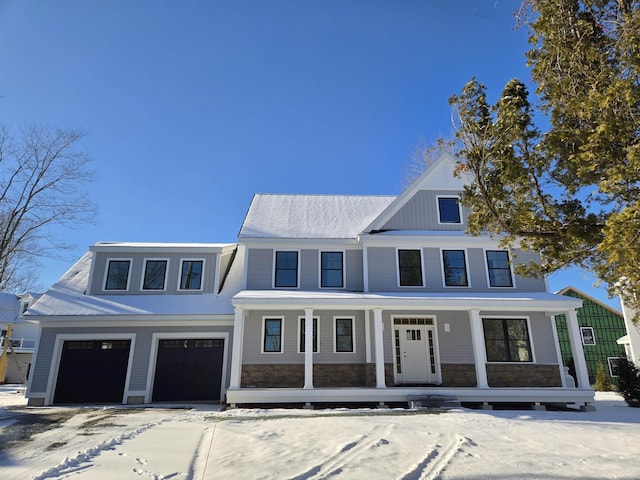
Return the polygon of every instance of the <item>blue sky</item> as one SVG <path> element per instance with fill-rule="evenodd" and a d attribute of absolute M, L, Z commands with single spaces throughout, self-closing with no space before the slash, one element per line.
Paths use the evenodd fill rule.
<path fill-rule="evenodd" d="M 521 0 L 362 0 L 176 1 L 0 0 L 0 120 L 9 124 L 42 123 L 87 131 L 82 146 L 92 157 L 98 180 L 90 186 L 91 197 L 99 208 L 95 224 L 55 232 L 76 247 L 61 261 L 44 261 L 41 284 L 47 289 L 90 245 L 100 241 L 203 242 L 234 242 L 253 193 L 299 193 L 398 194 L 402 189 L 410 157 L 421 137 L 428 143 L 452 134 L 451 111 L 446 100 L 474 76 L 487 85 L 491 102 L 511 77 L 530 80 L 523 53 L 528 49 L 526 30 L 516 30 L 514 17 Z M 619 302 L 607 299 L 605 290 L 592 288 L 593 279 L 573 269 L 553 276 L 549 284 L 553 291 L 570 284 L 619 309 Z"/>

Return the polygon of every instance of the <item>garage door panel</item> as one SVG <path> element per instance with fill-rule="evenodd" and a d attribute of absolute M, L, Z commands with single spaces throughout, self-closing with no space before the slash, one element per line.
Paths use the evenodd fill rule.
<path fill-rule="evenodd" d="M 220 399 L 220 390 L 224 352 L 224 339 L 161 339 L 158 344 L 158 348 L 153 393 L 153 401 L 212 401 Z"/>
<path fill-rule="evenodd" d="M 54 398 L 54 403 L 121 403 L 123 398 L 130 347 L 130 340 L 83 340 L 81 341 L 64 341 L 59 367 Z"/>

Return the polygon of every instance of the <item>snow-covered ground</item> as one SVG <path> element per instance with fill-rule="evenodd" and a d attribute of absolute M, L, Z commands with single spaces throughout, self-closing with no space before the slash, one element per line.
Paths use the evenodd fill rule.
<path fill-rule="evenodd" d="M 0 479 L 186 479 L 310 479 L 331 478 L 358 479 L 452 479 L 623 479 L 640 479 L 640 409 L 631 409 L 614 393 L 597 393 L 595 412 L 483 411 L 460 409 L 439 414 L 394 410 L 233 410 L 221 412 L 214 407 L 174 408 L 92 408 L 54 407 L 21 409 L 25 399 L 15 386 L 0 386 Z"/>

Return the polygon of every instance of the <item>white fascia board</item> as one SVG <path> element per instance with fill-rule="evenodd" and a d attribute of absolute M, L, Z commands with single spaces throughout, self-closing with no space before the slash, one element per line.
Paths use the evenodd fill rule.
<path fill-rule="evenodd" d="M 165 326 L 233 326 L 234 317 L 233 314 L 222 314 L 220 315 L 168 315 L 158 316 L 154 315 L 142 316 L 131 316 L 124 318 L 121 316 L 102 316 L 98 317 L 84 316 L 71 317 L 57 316 L 48 317 L 40 322 L 40 327 L 45 328 L 82 327 L 89 328 L 114 327 L 134 327 Z"/>
<path fill-rule="evenodd" d="M 133 243 L 100 243 L 90 246 L 89 250 L 93 252 L 110 253 L 150 253 L 158 251 L 167 252 L 190 253 L 222 253 L 228 250 L 232 250 L 237 245 L 234 243 Z"/>
<path fill-rule="evenodd" d="M 581 301 L 567 301 L 560 299 L 510 298 L 498 297 L 494 298 L 470 297 L 403 297 L 393 296 L 385 297 L 373 295 L 368 295 L 340 298 L 329 296 L 322 298 L 317 296 L 282 298 L 271 298 L 261 295 L 252 296 L 246 294 L 238 298 L 233 298 L 232 303 L 237 308 L 260 310 L 317 308 L 326 309 L 367 309 L 378 308 L 400 310 L 410 310 L 425 309 L 432 310 L 465 311 L 474 309 L 494 311 L 544 312 L 561 313 L 581 307 Z"/>
<path fill-rule="evenodd" d="M 250 248 L 272 248 L 276 249 L 293 248 L 299 249 L 303 248 L 312 249 L 323 249 L 329 246 L 333 247 L 342 246 L 358 246 L 358 238 L 335 239 L 331 238 L 323 239 L 282 238 L 250 238 L 252 239 L 243 238 L 241 245 Z"/>
<path fill-rule="evenodd" d="M 391 247 L 395 247 L 407 245 L 420 245 L 424 247 L 443 247 L 443 246 L 475 248 L 499 248 L 500 239 L 483 236 L 474 236 L 460 232 L 454 232 L 448 233 L 444 231 L 414 232 L 404 231 L 402 232 L 388 232 L 370 235 L 371 234 L 363 234 L 360 238 L 360 244 L 368 246 Z"/>

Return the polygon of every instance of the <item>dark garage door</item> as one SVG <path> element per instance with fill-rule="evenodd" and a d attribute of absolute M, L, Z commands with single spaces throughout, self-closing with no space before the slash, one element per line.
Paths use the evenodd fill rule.
<path fill-rule="evenodd" d="M 224 347 L 224 339 L 165 339 L 159 341 L 153 391 L 153 401 L 211 401 L 220 399 L 220 386 L 221 382 Z"/>
<path fill-rule="evenodd" d="M 83 340 L 81 341 L 64 341 L 58 374 L 54 399 L 54 403 L 122 403 L 125 384 L 130 345 L 130 340 Z"/>

